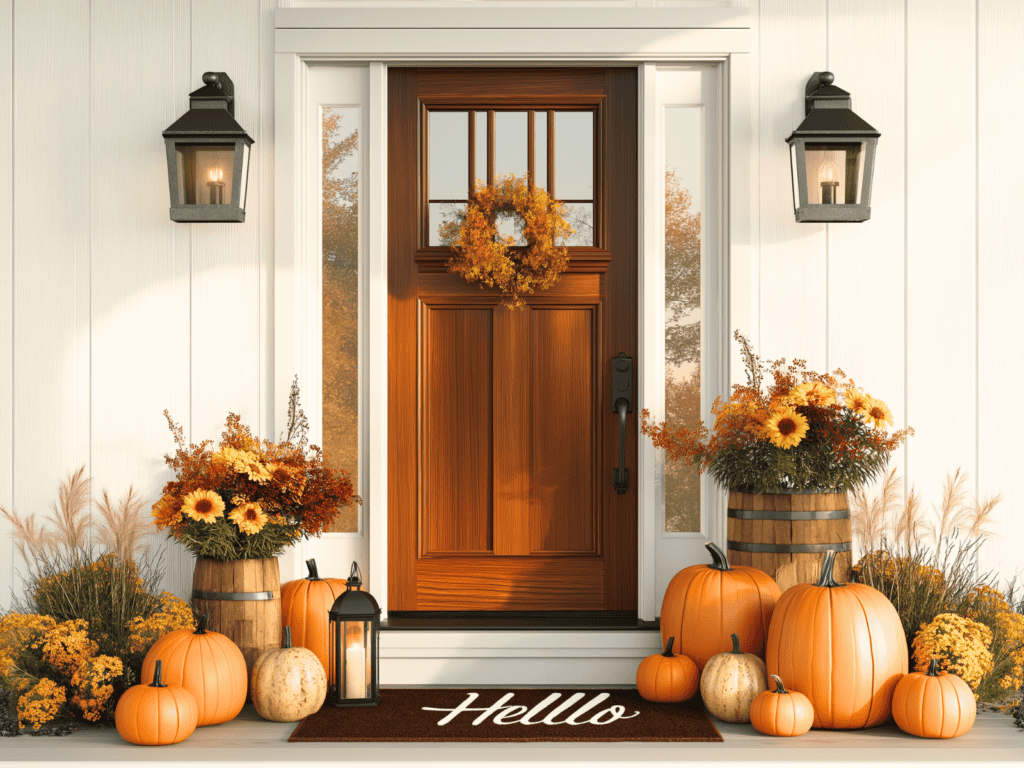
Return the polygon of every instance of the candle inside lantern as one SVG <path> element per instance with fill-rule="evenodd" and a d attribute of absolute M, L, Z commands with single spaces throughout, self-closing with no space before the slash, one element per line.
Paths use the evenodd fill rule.
<path fill-rule="evenodd" d="M 345 670 L 346 688 L 345 694 L 346 698 L 366 698 L 366 659 L 365 650 L 362 644 L 357 642 L 347 648 L 345 662 L 346 666 Z"/>
<path fill-rule="evenodd" d="M 208 173 L 209 179 L 207 183 L 209 190 L 210 204 L 223 204 L 224 191 L 223 174 L 223 169 L 219 167 L 211 167 Z"/>
<path fill-rule="evenodd" d="M 835 177 L 836 173 L 834 163 L 830 153 L 826 153 L 825 158 L 821 167 L 821 204 L 835 204 L 837 189 L 839 184 Z"/>

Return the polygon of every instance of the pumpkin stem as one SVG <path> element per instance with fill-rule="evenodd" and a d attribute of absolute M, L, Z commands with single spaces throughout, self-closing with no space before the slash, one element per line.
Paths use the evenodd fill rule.
<path fill-rule="evenodd" d="M 930 676 L 939 676 L 938 663 L 938 659 L 934 657 L 931 659 L 929 667 L 927 673 Z"/>
<path fill-rule="evenodd" d="M 201 612 L 196 618 L 197 626 L 194 634 L 199 635 L 206 634 L 209 620 L 209 615 Z"/>
<path fill-rule="evenodd" d="M 774 693 L 781 694 L 787 694 L 788 692 L 784 687 L 783 682 L 779 676 L 775 675 L 771 675 L 771 677 L 776 683 L 777 687 Z"/>
<path fill-rule="evenodd" d="M 733 570 L 730 566 L 726 554 L 713 542 L 708 542 L 704 545 L 709 551 L 713 559 L 713 563 L 709 567 L 716 570 L 725 571 Z"/>
<path fill-rule="evenodd" d="M 292 648 L 292 637 L 290 625 L 283 628 L 283 648 Z"/>
<path fill-rule="evenodd" d="M 829 549 L 826 553 L 823 559 L 819 580 L 814 586 L 831 588 L 843 586 L 845 585 L 834 580 L 833 569 L 836 551 Z"/>
<path fill-rule="evenodd" d="M 675 656 L 672 650 L 674 642 L 675 637 L 670 637 L 667 642 L 665 649 L 662 655 L 671 658 Z"/>
<path fill-rule="evenodd" d="M 306 564 L 308 569 L 308 579 L 313 581 L 320 580 L 318 573 L 317 567 L 314 559 L 306 560 Z"/>
<path fill-rule="evenodd" d="M 162 660 L 157 659 L 155 663 L 153 682 L 149 687 L 168 687 L 161 682 L 162 664 Z"/>
<path fill-rule="evenodd" d="M 733 647 L 731 653 L 736 654 L 742 654 L 739 641 L 738 635 L 734 632 L 731 636 Z"/>

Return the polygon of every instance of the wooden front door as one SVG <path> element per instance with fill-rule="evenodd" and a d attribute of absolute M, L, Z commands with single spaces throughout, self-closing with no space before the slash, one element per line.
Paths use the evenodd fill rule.
<path fill-rule="evenodd" d="M 637 360 L 637 78 L 632 68 L 531 69 L 395 68 L 388 71 L 389 414 L 388 611 L 636 611 L 637 590 L 636 408 L 628 415 L 625 456 L 631 485 L 619 494 L 612 482 L 619 455 L 619 424 L 611 399 L 612 358 L 621 352 Z M 481 289 L 446 271 L 449 249 L 440 246 L 436 233 L 441 220 L 466 201 L 471 178 L 488 179 L 506 172 L 525 173 L 570 207 L 577 230 L 570 247 L 570 267 L 554 288 L 528 298 L 525 308 L 506 310 L 495 291 Z"/>

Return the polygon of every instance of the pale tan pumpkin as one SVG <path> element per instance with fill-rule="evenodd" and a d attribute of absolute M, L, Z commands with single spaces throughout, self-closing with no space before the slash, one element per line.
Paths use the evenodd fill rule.
<path fill-rule="evenodd" d="M 249 688 L 254 706 L 259 714 L 265 719 L 280 722 L 294 722 L 318 711 L 324 703 L 327 693 L 327 677 L 323 666 L 315 653 L 305 648 L 292 646 L 290 627 L 285 627 L 283 648 L 266 651 L 256 661 L 253 667 Z"/>
<path fill-rule="evenodd" d="M 741 651 L 738 635 L 734 633 L 731 637 L 734 650 L 716 655 L 709 660 L 702 673 L 700 685 L 701 694 L 708 711 L 716 717 L 726 722 L 741 723 L 750 722 L 750 710 L 752 701 L 768 688 L 766 665 L 758 656 Z"/>

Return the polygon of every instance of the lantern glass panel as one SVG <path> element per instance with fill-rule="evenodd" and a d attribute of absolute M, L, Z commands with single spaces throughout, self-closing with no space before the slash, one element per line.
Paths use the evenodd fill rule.
<path fill-rule="evenodd" d="M 230 205 L 232 201 L 235 144 L 185 144 L 176 146 L 178 185 L 178 196 L 177 205 L 218 204 Z"/>
<path fill-rule="evenodd" d="M 339 692 L 344 699 L 364 699 L 370 697 L 372 647 L 370 635 L 370 622 L 362 621 L 344 622 L 342 635 L 345 639 L 345 651 L 343 659 L 343 681 L 344 690 Z"/>
<path fill-rule="evenodd" d="M 865 146 L 864 142 L 852 143 L 806 143 L 805 151 L 808 204 L 860 204 L 863 185 Z"/>

